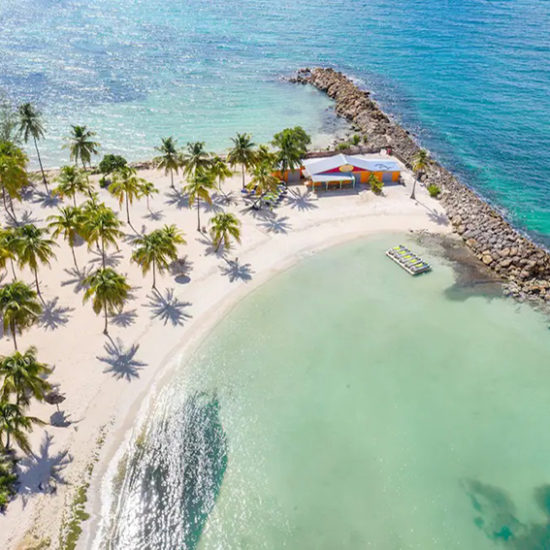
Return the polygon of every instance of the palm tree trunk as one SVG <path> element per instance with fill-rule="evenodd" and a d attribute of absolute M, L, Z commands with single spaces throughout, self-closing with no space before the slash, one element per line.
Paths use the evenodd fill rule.
<path fill-rule="evenodd" d="M 126 191 L 125 195 L 126 209 L 127 217 L 127 221 L 130 226 L 131 224 L 129 210 L 129 203 L 128 194 Z"/>
<path fill-rule="evenodd" d="M 152 263 L 153 281 L 153 285 L 152 287 L 155 291 L 156 289 L 156 262 L 154 258 L 153 259 Z"/>
<path fill-rule="evenodd" d="M 148 211 L 151 212 L 149 200 L 149 196 L 147 194 L 146 199 L 146 203 Z"/>
<path fill-rule="evenodd" d="M 173 175 L 173 169 L 170 169 L 171 185 L 172 189 L 176 190 L 175 189 Z"/>
<path fill-rule="evenodd" d="M 242 169 L 242 187 L 245 188 L 245 168 L 244 163 L 241 165 Z"/>
<path fill-rule="evenodd" d="M 105 304 L 104 309 L 104 319 L 105 321 L 103 333 L 104 335 L 108 335 L 108 321 L 107 308 Z"/>
<path fill-rule="evenodd" d="M 12 269 L 13 280 L 15 280 L 17 279 L 15 269 L 14 263 L 13 259 L 10 258 L 11 269 Z"/>
<path fill-rule="evenodd" d="M 101 240 L 101 246 L 102 262 L 102 266 L 104 270 L 106 266 L 105 251 L 105 245 L 103 237 Z"/>
<path fill-rule="evenodd" d="M 10 433 L 7 429 L 6 432 L 6 442 L 5 448 L 9 453 L 10 447 Z"/>
<path fill-rule="evenodd" d="M 7 214 L 9 215 L 12 220 L 16 222 L 17 221 L 15 217 L 10 211 L 7 203 L 6 192 L 5 188 L 2 188 L 2 195 L 4 206 L 5 209 Z"/>
<path fill-rule="evenodd" d="M 73 196 L 73 203 L 75 208 L 77 207 L 76 198 L 76 193 L 74 193 Z"/>
<path fill-rule="evenodd" d="M 201 230 L 200 225 L 200 199 L 198 195 L 197 196 L 197 218 L 198 222 L 197 231 L 199 231 Z"/>
<path fill-rule="evenodd" d="M 37 273 L 37 268 L 34 268 L 33 271 L 34 271 L 36 288 L 37 288 L 37 293 L 43 301 L 43 299 L 40 291 L 38 278 Z"/>
<path fill-rule="evenodd" d="M 415 189 L 417 180 L 415 175 L 415 177 L 414 178 L 412 190 L 410 197 L 411 199 L 415 200 Z"/>
<path fill-rule="evenodd" d="M 48 186 L 47 182 L 42 163 L 41 158 L 38 147 L 36 137 L 33 136 L 35 148 L 36 148 L 37 155 L 44 185 L 45 185 L 46 191 L 48 194 L 49 192 Z"/>
<path fill-rule="evenodd" d="M 12 321 L 10 321 L 10 332 L 11 332 L 14 344 L 14 347 L 16 351 L 18 350 L 16 334 L 16 330 L 15 323 L 12 319 Z"/>
<path fill-rule="evenodd" d="M 71 250 L 73 258 L 74 263 L 77 270 L 78 271 L 79 271 L 79 267 L 77 261 L 75 253 L 74 246 L 71 245 Z"/>

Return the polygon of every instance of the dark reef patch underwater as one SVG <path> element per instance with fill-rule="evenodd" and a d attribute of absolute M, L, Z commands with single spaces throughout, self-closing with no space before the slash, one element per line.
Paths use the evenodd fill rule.
<path fill-rule="evenodd" d="M 503 489 L 475 480 L 467 480 L 463 483 L 464 488 L 470 499 L 476 514 L 474 522 L 485 534 L 488 538 L 498 543 L 504 548 L 512 550 L 548 550 L 550 546 L 550 485 L 543 485 L 534 489 L 534 498 L 538 507 L 546 517 L 546 521 L 538 523 L 523 523 L 517 516 L 517 511 L 513 501 Z"/>

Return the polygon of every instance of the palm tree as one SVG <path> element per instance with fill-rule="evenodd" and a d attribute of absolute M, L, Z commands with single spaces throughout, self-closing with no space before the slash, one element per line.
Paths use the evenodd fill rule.
<path fill-rule="evenodd" d="M 96 133 L 90 130 L 88 130 L 86 126 L 73 125 L 71 133 L 67 140 L 67 146 L 69 149 L 70 155 L 70 159 L 74 161 L 77 167 L 79 159 L 84 170 L 87 164 L 89 166 L 91 162 L 91 156 L 98 154 L 99 147 L 99 143 L 92 140 L 96 134 Z"/>
<path fill-rule="evenodd" d="M 147 209 L 151 212 L 149 200 L 153 195 L 158 193 L 159 191 L 152 182 L 146 181 L 145 180 L 140 184 L 140 188 L 139 190 L 140 194 L 146 198 Z"/>
<path fill-rule="evenodd" d="M 300 165 L 303 157 L 307 151 L 307 147 L 311 142 L 310 136 L 304 131 L 302 127 L 298 126 L 293 128 L 288 128 L 274 135 L 272 143 L 277 149 L 276 158 L 282 173 L 282 179 L 285 179 L 285 172 L 297 169 Z"/>
<path fill-rule="evenodd" d="M 7 272 L 7 263 L 10 262 L 12 270 L 14 280 L 16 276 L 15 274 L 14 261 L 16 258 L 16 233 L 14 228 L 0 228 L 0 269 L 5 269 Z"/>
<path fill-rule="evenodd" d="M 254 149 L 255 145 L 251 140 L 250 134 L 242 133 L 244 134 L 237 133 L 236 137 L 232 138 L 233 146 L 228 154 L 227 160 L 231 166 L 241 165 L 242 175 L 242 187 L 245 188 L 245 169 L 250 167 L 253 165 L 255 158 L 255 153 Z"/>
<path fill-rule="evenodd" d="M 214 183 L 212 174 L 201 171 L 196 172 L 192 180 L 184 189 L 188 193 L 189 199 L 189 205 L 191 206 L 195 200 L 196 204 L 197 212 L 197 231 L 201 231 L 200 224 L 200 200 L 202 199 L 212 205 L 212 201 L 209 192 L 213 187 Z"/>
<path fill-rule="evenodd" d="M 251 190 L 255 190 L 255 193 L 258 197 L 258 201 L 264 195 L 269 192 L 275 192 L 280 181 L 273 175 L 272 170 L 273 167 L 266 163 L 259 163 L 253 169 L 252 174 L 252 178 L 247 188 Z"/>
<path fill-rule="evenodd" d="M 0 141 L 0 185 L 2 193 L 3 204 L 8 215 L 15 221 L 16 217 L 13 207 L 13 199 L 21 200 L 21 191 L 28 183 L 28 176 L 26 171 L 27 157 L 21 149 L 11 142 L 7 141 Z M 11 205 L 11 212 L 8 204 L 8 197 Z"/>
<path fill-rule="evenodd" d="M 38 147 L 38 141 L 44 137 L 44 129 L 41 112 L 30 103 L 24 103 L 18 107 L 19 123 L 19 130 L 23 137 L 24 142 L 28 143 L 30 137 L 34 138 L 33 139 L 42 176 L 42 179 L 47 192 L 49 193 L 48 185 L 42 163 L 40 153 Z"/>
<path fill-rule="evenodd" d="M 216 246 L 215 251 L 217 252 L 222 243 L 223 243 L 225 249 L 229 251 L 231 243 L 231 238 L 235 239 L 240 244 L 240 221 L 231 213 L 219 213 L 211 218 L 211 234 L 213 242 Z"/>
<path fill-rule="evenodd" d="M 227 164 L 222 158 L 218 156 L 213 156 L 211 164 L 210 171 L 214 179 L 217 179 L 218 183 L 218 191 L 223 194 L 226 199 L 228 199 L 227 194 L 223 192 L 222 187 L 222 183 L 233 175 L 232 171 Z"/>
<path fill-rule="evenodd" d="M 270 150 L 267 145 L 262 144 L 258 148 L 255 156 L 254 165 L 265 163 L 271 166 L 275 166 L 277 159 L 277 154 Z"/>
<path fill-rule="evenodd" d="M 205 151 L 205 142 L 189 142 L 186 147 L 186 151 L 181 154 L 181 163 L 183 167 L 183 171 L 188 181 L 192 181 L 199 172 L 205 172 L 211 168 L 212 164 L 212 159 L 210 154 Z"/>
<path fill-rule="evenodd" d="M 161 154 L 153 159 L 153 163 L 157 169 L 163 169 L 166 174 L 170 173 L 171 187 L 175 189 L 173 176 L 175 171 L 177 173 L 180 166 L 180 159 L 177 147 L 177 142 L 172 136 L 161 139 L 161 145 L 154 148 Z"/>
<path fill-rule="evenodd" d="M 111 268 L 101 268 L 85 279 L 85 283 L 88 287 L 84 295 L 83 301 L 86 302 L 93 297 L 92 302 L 93 311 L 98 315 L 103 311 L 105 322 L 103 333 L 108 336 L 108 315 L 113 314 L 121 310 L 128 298 L 131 287 L 124 276 L 119 274 Z"/>
<path fill-rule="evenodd" d="M 419 149 L 412 159 L 412 167 L 415 174 L 412 191 L 410 198 L 415 200 L 415 189 L 417 181 L 421 176 L 423 172 L 429 164 L 430 160 L 429 156 L 426 150 L 422 149 Z"/>
<path fill-rule="evenodd" d="M 78 193 L 91 195 L 92 190 L 91 186 L 85 177 L 83 171 L 75 166 L 63 166 L 57 178 L 58 186 L 55 188 L 54 193 L 62 197 L 67 196 L 73 199 L 73 204 L 76 208 L 76 196 Z"/>
<path fill-rule="evenodd" d="M 118 249 L 117 239 L 123 235 L 119 228 L 121 224 L 114 211 L 103 203 L 99 204 L 94 201 L 89 201 L 83 211 L 82 234 L 90 247 L 94 244 L 98 247 L 102 255 L 102 267 L 106 268 L 106 262 L 105 251 L 107 246 L 112 245 Z"/>
<path fill-rule="evenodd" d="M 36 292 L 23 282 L 19 281 L 15 281 L 0 288 L 0 312 L 2 316 L 3 329 L 4 333 L 9 331 L 12 336 L 15 350 L 17 350 L 17 342 L 16 333 L 18 329 L 21 334 L 23 329 L 27 328 L 33 325 L 42 311 L 42 307 L 37 298 Z"/>
<path fill-rule="evenodd" d="M 0 376 L 3 376 L 3 384 L 0 390 L 1 391 L 0 400 L 8 401 L 11 394 L 15 394 L 17 406 L 21 404 L 28 405 L 31 396 L 40 401 L 44 400 L 46 394 L 52 387 L 44 378 L 52 373 L 53 369 L 42 363 L 38 362 L 36 355 L 37 351 L 35 347 L 31 347 L 22 355 L 18 350 L 9 356 L 0 357 Z"/>
<path fill-rule="evenodd" d="M 177 256 L 177 250 L 176 246 L 182 244 L 187 244 L 184 238 L 184 234 L 181 230 L 180 231 L 174 223 L 169 225 L 165 224 L 161 230 L 164 235 L 166 240 L 167 252 L 169 256 L 173 256 L 175 260 Z"/>
<path fill-rule="evenodd" d="M 135 168 L 128 166 L 126 166 L 113 172 L 112 181 L 108 188 L 109 192 L 119 200 L 119 204 L 122 205 L 123 200 L 125 202 L 127 217 L 127 222 L 131 227 L 129 208 L 129 204 L 132 204 L 134 199 L 140 197 L 141 193 L 141 187 L 145 179 L 137 177 L 137 172 Z"/>
<path fill-rule="evenodd" d="M 11 437 L 24 453 L 31 454 L 31 448 L 27 436 L 24 432 L 31 432 L 33 424 L 37 424 L 41 425 L 45 423 L 38 418 L 31 416 L 26 416 L 22 407 L 16 404 L 5 401 L 0 401 L 0 444 L 4 449 L 5 453 L 11 451 Z M 4 434 L 6 438 L 4 443 Z"/>
<path fill-rule="evenodd" d="M 77 238 L 80 234 L 83 215 L 82 209 L 72 206 L 59 208 L 59 214 L 49 216 L 47 220 L 50 220 L 49 227 L 52 232 L 52 237 L 56 238 L 61 235 L 68 243 L 71 248 L 73 258 L 76 269 L 79 270 L 74 248 Z"/>
<path fill-rule="evenodd" d="M 137 246 L 132 255 L 132 261 L 141 266 L 144 276 L 152 267 L 153 279 L 153 283 L 152 288 L 156 290 L 156 274 L 157 268 L 160 274 L 168 268 L 170 261 L 177 260 L 177 255 L 176 244 L 185 243 L 181 232 L 174 226 L 165 226 L 164 228 L 155 230 L 150 233 L 137 238 L 134 242 Z"/>
<path fill-rule="evenodd" d="M 51 239 L 44 237 L 45 230 L 37 227 L 33 224 L 27 224 L 17 229 L 17 250 L 18 262 L 21 267 L 28 265 L 33 272 L 35 277 L 35 282 L 38 295 L 41 297 L 37 272 L 39 262 L 43 265 L 49 265 L 51 260 L 56 258 L 51 247 L 58 245 Z"/>

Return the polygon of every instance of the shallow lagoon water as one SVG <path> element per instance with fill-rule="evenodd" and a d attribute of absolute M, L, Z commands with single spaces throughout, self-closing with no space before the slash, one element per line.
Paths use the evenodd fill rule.
<path fill-rule="evenodd" d="M 508 299 L 478 295 L 457 285 L 452 264 L 437 255 L 433 246 L 411 245 L 434 264 L 434 272 L 414 279 L 382 255 L 386 247 L 407 238 L 387 236 L 352 242 L 308 258 L 251 293 L 208 336 L 155 399 L 145 426 L 128 458 L 114 513 L 114 527 L 108 536 L 112 548 L 159 549 L 274 548 L 375 548 L 379 550 L 496 549 L 531 550 L 550 547 L 550 440 L 547 436 L 550 375 L 550 334 L 546 317 Z"/>

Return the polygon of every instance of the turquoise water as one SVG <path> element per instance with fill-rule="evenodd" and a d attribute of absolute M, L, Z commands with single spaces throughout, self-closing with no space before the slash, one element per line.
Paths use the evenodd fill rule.
<path fill-rule="evenodd" d="M 432 274 L 413 279 L 384 257 L 383 250 L 397 238 L 353 242 L 309 258 L 250 294 L 218 325 L 154 400 L 144 429 L 125 463 L 125 473 L 112 512 L 115 522 L 105 539 L 113 549 L 274 549 L 285 548 L 407 550 L 537 550 L 550 547 L 550 440 L 547 435 L 550 339 L 546 318 L 510 300 L 473 295 L 456 283 L 452 267 L 428 249 L 413 245 L 435 264 Z"/>
<path fill-rule="evenodd" d="M 550 174 L 550 93 L 550 2 L 537 0 L 467 0 L 441 1 L 337 0 L 328 2 L 273 0 L 252 0 L 247 2 L 131 0 L 85 2 L 81 0 L 3 0 L 0 4 L 0 88 L 15 101 L 34 100 L 46 110 L 51 131 L 45 147 L 48 165 L 58 165 L 67 157 L 57 149 L 70 123 L 84 123 L 96 129 L 105 151 L 119 151 L 134 159 L 149 157 L 160 136 L 174 134 L 182 141 L 204 138 L 213 149 L 224 149 L 233 132 L 249 130 L 261 142 L 285 125 L 301 123 L 314 133 L 327 133 L 335 122 L 326 112 L 328 102 L 318 94 L 281 83 L 279 77 L 303 65 L 330 64 L 354 74 L 372 88 L 382 103 L 419 135 L 422 141 L 480 192 L 504 209 L 512 220 L 545 242 L 550 244 L 550 207 L 547 199 Z"/>

